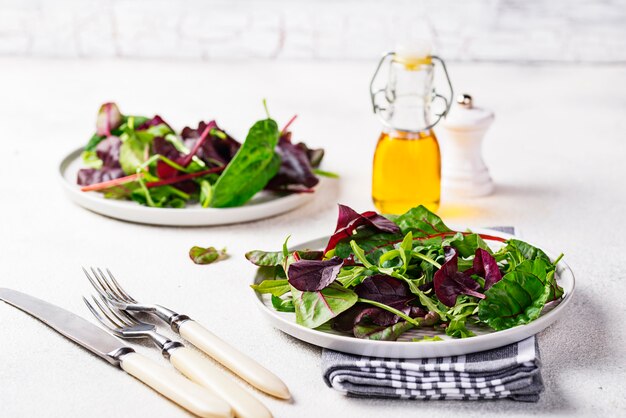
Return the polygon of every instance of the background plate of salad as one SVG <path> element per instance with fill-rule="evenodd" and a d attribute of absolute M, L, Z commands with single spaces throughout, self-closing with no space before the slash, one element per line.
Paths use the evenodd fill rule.
<path fill-rule="evenodd" d="M 281 130 L 270 116 L 253 124 L 243 142 L 237 141 L 213 121 L 200 123 L 177 132 L 160 116 L 148 117 L 122 114 L 114 103 L 104 103 L 98 114 L 95 132 L 85 146 L 70 153 L 59 165 L 64 188 L 71 199 L 85 208 L 104 215 L 133 222 L 173 226 L 216 225 L 249 221 L 277 215 L 294 209 L 310 200 L 320 181 L 319 176 L 335 176 L 318 168 L 324 156 L 324 150 L 310 148 L 305 144 L 292 142 L 289 127 L 295 116 Z"/>
<path fill-rule="evenodd" d="M 450 228 L 436 215 L 421 206 L 399 215 L 385 217 L 374 212 L 358 213 L 347 206 L 339 205 L 339 217 L 333 235 L 291 247 L 286 240 L 278 251 L 249 251 L 245 257 L 259 268 L 251 286 L 255 292 L 261 312 L 277 328 L 294 337 L 318 346 L 359 355 L 398 358 L 422 358 L 459 355 L 491 349 L 523 340 L 543 330 L 563 315 L 574 291 L 574 274 L 561 257 L 504 233 L 486 229 Z"/>

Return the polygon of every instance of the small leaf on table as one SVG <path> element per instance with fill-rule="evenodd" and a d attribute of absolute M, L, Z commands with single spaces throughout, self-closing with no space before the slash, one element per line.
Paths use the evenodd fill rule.
<path fill-rule="evenodd" d="M 189 251 L 189 256 L 194 263 L 202 265 L 206 264 L 210 264 L 222 259 L 226 258 L 226 249 L 216 250 L 215 247 L 209 247 L 205 248 L 197 246 L 193 246 Z"/>

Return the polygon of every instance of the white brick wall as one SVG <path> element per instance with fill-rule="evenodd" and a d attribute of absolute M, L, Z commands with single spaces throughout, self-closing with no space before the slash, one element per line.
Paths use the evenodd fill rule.
<path fill-rule="evenodd" d="M 216 59 L 229 58 L 292 59 L 370 59 L 393 47 L 399 39 L 418 36 L 431 39 L 438 54 L 455 61 L 556 62 L 592 62 L 603 63 L 626 62 L 626 0 L 300 0 L 0 0 L 0 56 L 101 57 Z"/>

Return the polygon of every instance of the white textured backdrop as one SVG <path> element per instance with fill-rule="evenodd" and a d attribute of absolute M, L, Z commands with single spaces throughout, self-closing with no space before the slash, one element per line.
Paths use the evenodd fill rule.
<path fill-rule="evenodd" d="M 431 38 L 438 54 L 455 61 L 626 63 L 626 0 L 616 0 L 320 0 L 63 0 L 0 0 L 0 55 L 12 56 L 68 57 L 183 58 L 209 60 L 228 58 L 289 59 L 368 59 L 392 48 L 398 39 L 417 36 Z"/>

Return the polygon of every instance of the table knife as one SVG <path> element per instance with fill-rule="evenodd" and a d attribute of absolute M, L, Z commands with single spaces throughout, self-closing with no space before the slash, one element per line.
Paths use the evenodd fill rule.
<path fill-rule="evenodd" d="M 5 288 L 0 288 L 0 299 L 13 306 L 31 315 L 64 336 L 104 359 L 112 365 L 119 367 L 126 372 L 177 404 L 198 416 L 207 418 L 218 417 L 233 417 L 233 411 L 227 403 L 203 387 L 164 367 L 138 353 L 133 349 L 86 320 L 64 309 L 29 295 L 13 290 Z"/>

